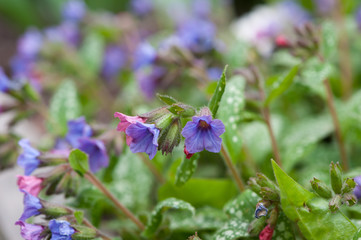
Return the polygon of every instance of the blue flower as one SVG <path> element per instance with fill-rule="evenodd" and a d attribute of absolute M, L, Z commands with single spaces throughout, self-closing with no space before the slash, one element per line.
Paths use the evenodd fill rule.
<path fill-rule="evenodd" d="M 154 49 L 152 45 L 151 45 L 147 42 L 142 42 L 138 47 L 135 53 L 134 61 L 133 64 L 133 68 L 136 70 L 144 66 L 150 65 L 150 64 L 154 63 L 155 60 L 157 56 L 156 50 Z"/>
<path fill-rule="evenodd" d="M 124 65 L 126 60 L 123 51 L 117 46 L 108 46 L 106 49 L 103 59 L 102 70 L 102 76 L 109 80 L 110 79 L 117 76 Z"/>
<path fill-rule="evenodd" d="M 255 218 L 259 218 L 263 216 L 266 216 L 268 214 L 268 210 L 262 203 L 258 203 L 256 207 L 255 214 Z"/>
<path fill-rule="evenodd" d="M 138 16 L 143 16 L 149 13 L 153 10 L 153 0 L 132 0 L 131 3 L 131 7 L 135 14 L 140 15 Z"/>
<path fill-rule="evenodd" d="M 77 24 L 73 22 L 72 22 L 67 21 L 62 23 L 58 26 L 47 28 L 45 31 L 45 36 L 48 41 L 55 43 L 59 43 L 68 44 L 71 46 L 76 47 L 78 44 L 80 40 L 80 35 L 79 28 Z"/>
<path fill-rule="evenodd" d="M 358 176 L 354 178 L 354 180 L 356 183 L 356 187 L 354 189 L 354 195 L 358 198 L 356 199 L 361 199 L 361 176 Z"/>
<path fill-rule="evenodd" d="M 191 121 L 187 122 L 185 126 L 182 131 L 182 134 L 185 138 L 185 146 L 188 152 L 192 154 L 194 153 L 203 151 L 205 149 L 211 152 L 218 152 L 221 150 L 221 146 L 222 140 L 219 136 L 225 132 L 225 127 L 221 120 L 212 120 L 212 116 L 194 116 Z"/>
<path fill-rule="evenodd" d="M 40 214 L 39 210 L 43 207 L 41 203 L 40 202 L 39 198 L 36 197 L 23 190 L 21 191 L 24 192 L 24 202 L 23 200 L 24 206 L 24 211 L 22 215 L 19 220 L 24 221 L 29 218 L 36 215 Z"/>
<path fill-rule="evenodd" d="M 80 117 L 76 119 L 68 121 L 67 125 L 68 127 L 68 132 L 66 136 L 66 140 L 75 148 L 78 148 L 80 144 L 78 139 L 85 137 L 89 137 L 92 135 L 92 131 L 91 127 L 87 124 L 84 117 Z"/>
<path fill-rule="evenodd" d="M 21 229 L 21 236 L 26 240 L 39 240 L 44 239 L 39 235 L 43 232 L 44 228 L 43 226 L 39 225 L 37 225 L 29 224 L 23 221 L 20 220 L 16 222 L 15 225 L 19 225 Z"/>
<path fill-rule="evenodd" d="M 72 240 L 71 235 L 75 233 L 74 227 L 73 229 L 70 224 L 70 223 L 64 220 L 59 220 L 53 219 L 49 221 L 49 228 L 52 234 L 51 239 L 52 240 Z"/>
<path fill-rule="evenodd" d="M 208 68 L 207 72 L 209 79 L 213 81 L 217 81 L 221 78 L 222 72 L 223 70 L 221 68 L 215 67 L 211 67 L 213 68 Z"/>
<path fill-rule="evenodd" d="M 18 42 L 17 51 L 20 56 L 27 59 L 31 59 L 35 58 L 38 54 L 42 46 L 43 42 L 43 38 L 41 34 L 38 30 L 34 29 L 30 29 L 25 32 L 25 33 L 19 40 Z"/>
<path fill-rule="evenodd" d="M 14 81 L 11 81 L 6 75 L 1 67 L 0 68 L 0 92 L 6 92 L 10 90 L 15 90 L 19 89 L 20 85 L 20 84 Z"/>
<path fill-rule="evenodd" d="M 150 159 L 153 159 L 157 151 L 158 143 L 159 130 L 156 128 L 154 124 L 146 124 L 138 122 L 134 123 L 136 124 L 131 124 L 126 130 L 126 134 L 132 138 L 132 140 L 130 144 L 130 149 L 133 153 L 144 152 L 148 154 Z"/>
<path fill-rule="evenodd" d="M 76 22 L 80 21 L 85 15 L 86 13 L 86 6 L 83 1 L 79 0 L 71 0 L 64 4 L 62 12 L 63 19 L 66 20 Z"/>
<path fill-rule="evenodd" d="M 79 149 L 83 151 L 88 154 L 89 158 L 89 160 L 90 170 L 95 173 L 96 172 L 103 167 L 107 167 L 109 163 L 109 158 L 107 154 L 105 146 L 103 142 L 99 140 L 87 138 L 80 138 L 79 141 Z"/>
<path fill-rule="evenodd" d="M 205 19 L 197 18 L 188 20 L 180 25 L 178 30 L 178 34 L 185 46 L 193 52 L 198 53 L 203 53 L 212 50 L 215 46 L 215 27 L 213 23 Z"/>
<path fill-rule="evenodd" d="M 32 147 L 27 139 L 22 139 L 18 143 L 23 150 L 23 153 L 18 157 L 17 162 L 18 165 L 24 168 L 26 177 L 27 176 L 29 175 L 40 165 L 41 161 L 37 158 L 40 156 L 40 152 L 36 149 Z"/>

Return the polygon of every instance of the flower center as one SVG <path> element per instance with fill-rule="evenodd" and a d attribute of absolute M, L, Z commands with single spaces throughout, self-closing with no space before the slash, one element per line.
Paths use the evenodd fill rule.
<path fill-rule="evenodd" d="M 209 126 L 209 125 L 206 121 L 202 120 L 200 120 L 198 125 L 200 125 L 198 126 L 204 129 L 208 128 Z"/>

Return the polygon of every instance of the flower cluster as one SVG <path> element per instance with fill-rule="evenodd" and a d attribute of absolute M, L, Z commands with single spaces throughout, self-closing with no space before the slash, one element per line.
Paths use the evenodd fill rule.
<path fill-rule="evenodd" d="M 118 125 L 117 130 L 126 134 L 127 143 L 133 153 L 144 152 L 148 154 L 150 159 L 153 159 L 157 151 L 160 150 L 164 153 L 170 153 L 180 142 L 180 133 L 185 139 L 185 154 L 190 158 L 192 154 L 206 150 L 210 152 L 220 152 L 221 148 L 222 140 L 219 136 L 225 132 L 225 126 L 220 120 L 216 119 L 212 120 L 211 114 L 208 108 L 204 108 L 199 111 L 200 116 L 193 116 L 191 121 L 188 121 L 181 131 L 180 120 L 182 115 L 169 111 L 173 107 L 164 107 L 139 116 L 130 116 L 117 112 L 113 115 L 121 121 Z M 194 115 L 194 110 L 190 107 L 184 104 L 178 103 L 177 107 L 181 106 L 182 112 L 189 108 Z M 187 120 L 190 116 L 186 116 Z"/>

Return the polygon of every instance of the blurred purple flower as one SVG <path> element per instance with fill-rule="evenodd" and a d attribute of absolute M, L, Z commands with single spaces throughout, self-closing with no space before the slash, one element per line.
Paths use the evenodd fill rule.
<path fill-rule="evenodd" d="M 361 176 L 358 176 L 354 178 L 355 183 L 356 181 L 356 186 L 354 190 L 354 195 L 358 198 L 356 199 L 361 199 Z"/>
<path fill-rule="evenodd" d="M 49 221 L 49 228 L 52 234 L 51 239 L 52 240 L 70 240 L 72 239 L 71 235 L 75 233 L 74 227 L 73 229 L 70 224 L 70 223 L 64 220 L 59 220 L 53 219 Z"/>
<path fill-rule="evenodd" d="M 25 172 L 25 175 L 28 176 L 39 166 L 41 162 L 38 158 L 40 156 L 40 152 L 36 149 L 32 147 L 27 139 L 22 139 L 18 143 L 23 150 L 23 153 L 18 157 L 17 162 L 18 165 L 24 168 Z"/>
<path fill-rule="evenodd" d="M 24 194 L 24 199 L 23 203 L 24 205 L 24 210 L 22 215 L 19 219 L 19 220 L 24 221 L 29 218 L 36 215 L 40 214 L 39 210 L 43 207 L 41 203 L 40 202 L 39 198 L 38 198 L 23 190 L 21 190 Z"/>
<path fill-rule="evenodd" d="M 139 69 L 136 73 L 136 78 L 138 82 L 140 89 L 143 93 L 147 99 L 152 99 L 154 96 L 158 80 L 164 76 L 166 72 L 167 72 L 165 68 L 156 66 L 153 66 L 155 67 Z"/>
<path fill-rule="evenodd" d="M 182 132 L 183 137 L 185 137 L 185 146 L 187 151 L 192 154 L 193 153 L 200 152 L 205 149 L 210 152 L 218 152 L 221 150 L 221 146 L 222 140 L 219 136 L 225 132 L 225 127 L 221 120 L 216 119 L 212 121 L 212 116 L 194 116 L 191 121 L 187 122 L 187 123 L 183 129 Z"/>
<path fill-rule="evenodd" d="M 146 15 L 152 11 L 154 6 L 153 5 L 153 0 L 131 0 L 131 8 L 134 13 L 140 16 L 142 16 Z"/>
<path fill-rule="evenodd" d="M 212 50 L 215 45 L 214 41 L 215 35 L 215 27 L 213 23 L 205 19 L 197 18 L 193 18 L 186 21 L 179 25 L 178 30 L 178 35 L 186 47 L 193 52 L 198 53 L 203 53 Z"/>
<path fill-rule="evenodd" d="M 361 6 L 359 7 L 358 7 L 356 11 L 355 16 L 356 23 L 360 31 L 361 29 Z"/>
<path fill-rule="evenodd" d="M 133 65 L 133 68 L 136 70 L 144 66 L 146 66 L 152 64 L 155 60 L 157 56 L 156 50 L 154 49 L 152 45 L 151 46 L 148 42 L 144 42 L 140 44 L 139 45 L 135 53 Z"/>
<path fill-rule="evenodd" d="M 22 57 L 27 59 L 31 59 L 35 58 L 38 54 L 42 46 L 43 42 L 43 38 L 41 34 L 38 30 L 32 28 L 28 30 L 27 30 L 23 36 L 18 40 L 17 53 Z"/>
<path fill-rule="evenodd" d="M 19 225 L 21 229 L 21 236 L 26 240 L 41 240 L 42 238 L 40 235 L 44 229 L 44 227 L 40 225 L 37 225 L 29 224 L 23 221 L 20 220 L 16 222 L 15 225 Z"/>
<path fill-rule="evenodd" d="M 73 22 L 63 22 L 58 26 L 47 28 L 45 31 L 45 35 L 47 40 L 51 42 L 68 44 L 71 46 L 76 47 L 78 44 L 80 40 L 80 34 L 79 30 L 78 25 Z"/>
<path fill-rule="evenodd" d="M 89 158 L 89 160 L 90 170 L 94 173 L 104 167 L 107 167 L 109 163 L 109 159 L 105 146 L 103 142 L 99 140 L 87 138 L 82 138 L 78 140 L 80 144 L 78 148 L 88 154 Z"/>
<path fill-rule="evenodd" d="M 217 81 L 219 80 L 222 74 L 222 69 L 217 67 L 211 67 L 213 68 L 209 68 L 207 71 L 208 76 L 210 80 Z"/>
<path fill-rule="evenodd" d="M 75 148 L 78 148 L 80 144 L 79 139 L 85 137 L 89 137 L 92 135 L 92 131 L 91 127 L 87 124 L 84 117 L 80 117 L 76 119 L 68 121 L 67 125 L 68 127 L 68 132 L 66 136 L 66 140 Z"/>
<path fill-rule="evenodd" d="M 81 0 L 70 0 L 63 5 L 62 14 L 64 20 L 69 21 L 77 22 L 81 20 L 82 20 L 86 13 L 86 7 L 85 3 Z"/>
<path fill-rule="evenodd" d="M 126 134 L 130 136 L 132 140 L 130 144 L 130 149 L 133 153 L 144 152 L 148 154 L 150 159 L 153 159 L 157 151 L 158 143 L 159 131 L 155 126 L 154 124 L 147 124 L 139 122 L 136 122 L 136 123 L 129 126 L 126 130 Z"/>
<path fill-rule="evenodd" d="M 192 9 L 193 11 L 195 16 L 202 18 L 206 18 L 210 15 L 211 11 L 211 2 L 208 0 L 194 0 L 192 3 Z"/>
<path fill-rule="evenodd" d="M 18 90 L 21 86 L 20 82 L 11 81 L 6 75 L 3 70 L 1 66 L 0 69 L 0 92 L 6 92 L 10 90 Z"/>
<path fill-rule="evenodd" d="M 114 46 L 108 46 L 104 54 L 102 68 L 102 76 L 108 80 L 112 78 L 117 76 L 124 65 L 125 65 L 126 61 L 123 51 L 117 46 L 112 45 Z"/>
<path fill-rule="evenodd" d="M 316 6 L 319 13 L 324 14 L 331 13 L 334 8 L 335 8 L 336 4 L 336 0 L 315 0 Z"/>

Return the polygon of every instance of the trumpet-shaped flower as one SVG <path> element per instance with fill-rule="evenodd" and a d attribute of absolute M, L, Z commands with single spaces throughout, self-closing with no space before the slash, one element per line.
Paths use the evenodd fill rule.
<path fill-rule="evenodd" d="M 203 151 L 205 149 L 211 152 L 218 152 L 221 150 L 221 146 L 222 140 L 219 136 L 225 132 L 225 127 L 222 121 L 216 119 L 212 121 L 212 116 L 194 116 L 191 121 L 187 122 L 185 126 L 182 131 L 182 135 L 185 137 L 185 146 L 188 152 L 192 154 L 194 153 Z"/>
<path fill-rule="evenodd" d="M 158 143 L 159 130 L 156 128 L 154 124 L 145 124 L 140 122 L 136 122 L 136 123 L 129 126 L 126 130 L 126 134 L 132 138 L 130 145 L 130 150 L 134 153 L 140 152 L 144 152 L 148 154 L 150 159 L 153 159 L 157 151 Z"/>
<path fill-rule="evenodd" d="M 73 229 L 70 224 L 70 223 L 64 220 L 59 220 L 53 219 L 49 221 L 49 228 L 52 234 L 51 239 L 52 240 L 72 240 L 71 235 L 75 233 L 74 227 Z"/>
<path fill-rule="evenodd" d="M 90 170 L 95 173 L 103 167 L 107 167 L 109 163 L 109 159 L 105 146 L 103 142 L 99 140 L 88 138 L 82 138 L 78 140 L 80 144 L 78 148 L 88 154 L 89 158 L 89 162 Z"/>
<path fill-rule="evenodd" d="M 41 163 L 39 159 L 37 158 L 40 156 L 40 152 L 36 149 L 32 147 L 27 139 L 23 139 L 19 141 L 19 146 L 23 149 L 23 153 L 19 156 L 17 161 L 18 165 L 24 168 L 26 176 L 30 175 L 40 164 Z"/>
<path fill-rule="evenodd" d="M 24 176 L 18 175 L 17 178 L 18 178 L 17 183 L 19 189 L 27 192 L 32 195 L 37 197 L 39 193 L 42 189 L 42 185 L 43 179 L 35 177 L 36 176 Z"/>
<path fill-rule="evenodd" d="M 21 236 L 26 240 L 41 240 L 42 238 L 40 235 L 44 229 L 44 227 L 40 225 L 37 225 L 29 224 L 23 221 L 20 220 L 16 222 L 15 225 L 19 225 L 21 229 Z"/>
<path fill-rule="evenodd" d="M 68 121 L 67 126 L 68 124 L 68 132 L 66 136 L 66 140 L 75 148 L 78 148 L 80 144 L 79 141 L 79 139 L 85 137 L 89 137 L 92 135 L 92 131 L 91 127 L 87 124 L 84 117 L 80 117 L 74 120 Z"/>
<path fill-rule="evenodd" d="M 29 218 L 36 215 L 40 214 L 39 210 L 44 207 L 42 205 L 40 202 L 39 198 L 38 198 L 23 190 L 21 191 L 24 192 L 24 202 L 23 200 L 24 206 L 24 211 L 22 215 L 19 220 L 24 221 Z"/>
<path fill-rule="evenodd" d="M 138 122 L 144 123 L 145 121 L 144 119 L 138 116 L 128 116 L 122 113 L 118 112 L 116 112 L 115 114 L 114 112 L 114 117 L 115 117 L 119 118 L 120 121 L 117 127 L 117 131 L 123 132 L 127 131 L 126 130 L 130 125 L 135 123 Z M 127 135 L 126 140 L 128 147 L 133 139 L 128 135 Z"/>

